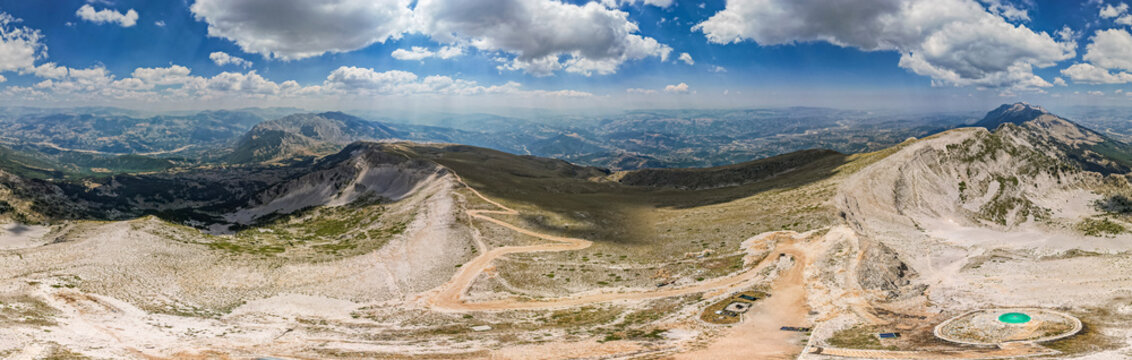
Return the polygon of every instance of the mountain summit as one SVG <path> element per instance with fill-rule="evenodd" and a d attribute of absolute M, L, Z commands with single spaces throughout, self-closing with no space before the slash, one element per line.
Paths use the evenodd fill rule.
<path fill-rule="evenodd" d="M 981 120 L 973 125 L 977 127 L 982 127 L 1004 135 L 1021 137 L 1034 144 L 1044 144 L 1045 148 L 1060 154 L 1061 157 L 1085 170 L 1106 174 L 1123 174 L 1132 171 L 1132 146 L 1052 113 L 1039 106 L 1020 102 L 1012 104 L 1005 104 L 990 112 Z"/>
<path fill-rule="evenodd" d="M 240 139 L 228 160 L 237 163 L 279 160 L 297 156 L 332 152 L 349 143 L 362 140 L 384 140 L 396 138 L 398 132 L 382 124 L 369 121 L 339 112 L 325 112 L 323 113 L 295 114 L 278 119 L 262 122 L 254 127 Z"/>
<path fill-rule="evenodd" d="M 987 128 L 992 130 L 1005 123 L 1010 123 L 1020 125 L 1025 122 L 1036 119 L 1041 116 L 1051 114 L 1046 110 L 1039 106 L 1033 105 L 1023 102 L 1019 102 L 1012 104 L 1005 104 L 990 112 L 981 120 L 975 123 L 974 126 Z"/>

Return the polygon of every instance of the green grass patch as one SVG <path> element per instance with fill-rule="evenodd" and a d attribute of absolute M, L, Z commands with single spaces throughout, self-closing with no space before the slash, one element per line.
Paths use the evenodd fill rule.
<path fill-rule="evenodd" d="M 755 306 L 756 302 L 770 296 L 770 294 L 760 291 L 746 291 L 735 293 L 724 299 L 716 302 L 708 306 L 701 312 L 700 319 L 706 322 L 716 324 L 726 325 L 739 323 L 741 320 L 741 316 L 730 316 L 722 314 L 716 314 L 717 311 L 722 311 L 730 304 L 736 302 L 743 302 Z M 747 299 L 743 299 L 742 296 L 747 296 L 756 298 L 759 300 L 752 301 Z"/>
<path fill-rule="evenodd" d="M 1105 218 L 1088 218 L 1075 225 L 1076 229 L 1088 236 L 1105 236 L 1121 234 L 1127 232 L 1127 229 L 1122 225 Z"/>
<path fill-rule="evenodd" d="M 828 339 L 828 343 L 832 346 L 839 348 L 856 349 L 881 350 L 897 350 L 897 346 L 889 346 L 883 345 L 876 334 L 881 331 L 880 327 L 859 325 L 851 328 L 840 330 L 836 332 Z"/>

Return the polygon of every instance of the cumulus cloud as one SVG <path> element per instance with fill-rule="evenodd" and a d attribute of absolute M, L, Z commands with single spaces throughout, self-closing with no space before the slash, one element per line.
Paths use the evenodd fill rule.
<path fill-rule="evenodd" d="M 0 76 L 0 83 L 6 82 L 7 81 L 6 77 L 5 77 L 1 75 Z"/>
<path fill-rule="evenodd" d="M 411 50 L 399 49 L 394 50 L 391 55 L 394 59 L 409 61 L 417 61 L 432 57 L 443 59 L 448 59 L 460 56 L 463 54 L 463 48 L 456 46 L 446 46 L 442 47 L 436 51 L 433 51 L 424 47 L 414 46 L 409 49 Z"/>
<path fill-rule="evenodd" d="M 418 78 L 414 73 L 404 71 L 394 70 L 382 72 L 378 72 L 372 69 L 349 66 L 344 66 L 338 68 L 329 74 L 325 83 L 330 88 L 344 90 L 371 90 L 383 93 L 392 93 L 394 89 L 411 82 L 415 82 Z"/>
<path fill-rule="evenodd" d="M 688 65 L 694 65 L 695 62 L 692 57 L 689 53 L 684 52 L 679 55 L 678 60 L 682 61 Z"/>
<path fill-rule="evenodd" d="M 497 57 L 500 70 L 516 70 L 545 77 L 561 70 L 586 75 L 615 73 L 622 63 L 653 57 L 665 60 L 672 49 L 652 38 L 640 35 L 636 24 L 629 19 L 629 14 L 613 5 L 641 2 L 639 0 L 590 2 L 581 5 L 554 0 L 331 0 L 327 3 L 302 0 L 197 0 L 190 8 L 196 18 L 208 24 L 208 35 L 232 40 L 246 52 L 287 60 L 307 58 L 330 52 L 352 51 L 408 33 L 421 33 L 446 46 L 438 50 L 420 49 L 397 49 L 392 56 L 404 60 L 420 60 L 430 57 L 449 58 L 461 55 L 466 47 L 504 54 Z M 673 0 L 644 0 L 645 5 L 670 6 Z"/>
<path fill-rule="evenodd" d="M 1078 83 L 1091 84 L 1119 84 L 1132 82 L 1132 74 L 1125 72 L 1118 72 L 1114 73 L 1102 68 L 1100 68 L 1088 63 L 1079 63 L 1062 70 L 1061 73 Z"/>
<path fill-rule="evenodd" d="M 126 78 L 122 79 L 113 81 L 110 85 L 112 88 L 124 90 L 131 90 L 136 91 L 145 90 L 153 88 L 153 84 L 148 84 L 141 80 L 136 78 Z"/>
<path fill-rule="evenodd" d="M 656 94 L 657 92 L 658 91 L 652 89 L 636 88 L 628 88 L 627 90 L 626 88 L 626 93 L 631 94 L 642 94 L 647 95 Z"/>
<path fill-rule="evenodd" d="M 1100 9 L 1099 16 L 1102 18 L 1114 18 L 1120 16 L 1128 12 L 1129 6 L 1125 3 L 1121 3 L 1116 5 L 1108 4 L 1104 6 Z"/>
<path fill-rule="evenodd" d="M 681 83 L 674 85 L 667 85 L 664 90 L 665 92 L 670 93 L 689 93 L 689 86 L 685 83 L 681 82 Z"/>
<path fill-rule="evenodd" d="M 117 24 L 122 27 L 131 27 L 135 25 L 138 19 L 138 14 L 134 9 L 130 9 L 124 14 L 114 10 L 109 9 L 97 10 L 89 4 L 84 4 L 75 13 L 79 18 L 97 24 L 112 23 Z"/>
<path fill-rule="evenodd" d="M 436 41 L 448 44 L 463 44 L 483 50 L 505 52 L 513 57 L 499 57 L 501 70 L 519 70 L 538 76 L 546 76 L 561 70 L 585 75 L 614 73 L 624 62 L 654 57 L 665 60 L 672 49 L 652 38 L 639 35 L 637 25 L 628 19 L 628 13 L 593 1 L 579 6 L 554 0 L 420 0 L 414 10 L 415 30 L 429 36 Z"/>
<path fill-rule="evenodd" d="M 1061 73 L 1076 82 L 1090 84 L 1115 84 L 1132 82 L 1132 75 L 1127 71 L 1132 71 L 1132 34 L 1122 29 L 1110 29 L 1106 30 L 1099 30 L 1090 38 L 1090 42 L 1086 47 L 1086 53 L 1082 58 L 1087 63 L 1079 63 L 1062 70 Z"/>
<path fill-rule="evenodd" d="M 772 45 L 822 41 L 866 51 L 895 51 L 901 55 L 898 65 L 915 73 L 930 77 L 936 85 L 1031 88 L 1053 86 L 1033 73 L 1033 67 L 1044 68 L 1075 56 L 1076 44 L 1072 41 L 1058 41 L 1045 32 L 1036 32 L 1023 25 L 1010 24 L 1000 8 L 996 14 L 975 0 L 859 0 L 831 2 L 822 0 L 729 0 L 725 9 L 693 28 L 705 34 L 710 42 L 724 44 L 750 40 L 762 45 Z"/>
<path fill-rule="evenodd" d="M 1098 30 L 1091 39 L 1091 43 L 1086 46 L 1086 54 L 1082 58 L 1102 68 L 1113 69 L 1132 70 L 1132 34 L 1125 30 L 1121 29 L 1109 29 L 1107 30 Z"/>
<path fill-rule="evenodd" d="M 1028 12 L 1024 9 L 1018 7 L 1014 4 L 1003 0 L 979 0 L 986 4 L 988 10 L 992 13 L 1003 17 L 1009 20 L 1018 21 L 1028 21 L 1030 20 Z"/>
<path fill-rule="evenodd" d="M 411 19 L 410 0 L 335 0 L 319 1 L 297 0 L 198 0 L 189 8 L 196 18 L 207 23 L 209 36 L 223 38 L 233 41 L 245 52 L 287 60 L 303 59 L 327 53 L 344 52 L 355 50 L 392 38 L 398 38 L 409 26 Z"/>
<path fill-rule="evenodd" d="M 156 85 L 164 85 L 181 84 L 185 83 L 191 79 L 189 75 L 191 71 L 189 68 L 178 65 L 172 65 L 168 67 L 158 68 L 136 68 L 132 73 L 132 77 L 140 80 L 147 84 Z"/>
<path fill-rule="evenodd" d="M 593 96 L 589 93 L 571 90 L 522 90 L 520 83 L 510 82 L 501 85 L 483 86 L 474 81 L 453 78 L 448 76 L 436 75 L 421 78 L 414 73 L 397 70 L 380 72 L 370 68 L 343 66 L 331 72 L 321 87 L 329 92 L 358 95 L 417 95 L 421 94 L 442 95 L 474 95 L 495 94 L 531 96 L 582 97 Z"/>
<path fill-rule="evenodd" d="M 46 57 L 46 47 L 42 42 L 42 34 L 38 30 L 16 25 L 23 21 L 3 12 L 0 12 L 0 72 L 11 71 L 21 71 L 33 68 L 36 60 Z"/>
<path fill-rule="evenodd" d="M 230 64 L 245 68 L 251 67 L 253 63 L 242 58 L 230 55 L 224 52 L 212 52 L 209 57 L 216 65 L 220 66 L 224 66 Z"/>
<path fill-rule="evenodd" d="M 1053 84 L 1057 86 L 1068 86 L 1067 82 L 1062 78 L 1061 77 L 1058 77 L 1054 78 Z"/>
<path fill-rule="evenodd" d="M 366 99 L 367 97 L 419 95 L 460 96 L 495 95 L 513 97 L 591 97 L 591 93 L 573 90 L 525 90 L 517 81 L 494 85 L 481 85 L 473 81 L 438 75 L 422 77 L 410 72 L 395 70 L 380 72 L 373 69 L 343 66 L 331 72 L 321 84 L 304 86 L 293 80 L 278 82 L 266 78 L 255 71 L 241 72 L 223 72 L 211 77 L 191 75 L 191 69 L 179 65 L 135 69 L 129 77 L 119 79 L 102 67 L 78 69 L 46 63 L 27 71 L 43 79 L 32 86 L 9 86 L 0 92 L 7 100 L 18 99 L 54 100 L 67 102 L 80 101 L 132 100 L 145 102 L 198 101 L 217 99 L 249 99 L 270 100 L 302 98 L 307 99 L 334 98 Z"/>
<path fill-rule="evenodd" d="M 252 70 L 246 73 L 227 72 L 223 72 L 201 83 L 189 83 L 195 86 L 201 86 L 205 89 L 222 92 L 238 92 L 250 94 L 258 94 L 262 95 L 277 94 L 280 89 L 279 84 L 268 80 Z"/>
<path fill-rule="evenodd" d="M 411 50 L 399 49 L 394 50 L 391 54 L 392 57 L 399 60 L 414 61 L 421 60 L 433 56 L 433 52 L 424 47 L 412 46 Z"/>
<path fill-rule="evenodd" d="M 1093 84 L 1118 84 L 1132 82 L 1132 74 L 1125 72 L 1112 73 L 1106 69 L 1100 68 L 1088 63 L 1079 63 L 1062 70 L 1061 73 L 1078 83 Z"/>
<path fill-rule="evenodd" d="M 46 79 L 35 84 L 36 89 L 64 94 L 83 93 L 94 93 L 108 87 L 113 82 L 115 77 L 104 67 L 96 67 L 81 69 L 62 67 L 49 63 L 36 68 L 35 74 Z"/>
<path fill-rule="evenodd" d="M 1079 33 L 1068 26 L 1064 26 L 1056 33 L 1059 39 L 1063 41 L 1074 41 L 1078 37 Z"/>
<path fill-rule="evenodd" d="M 714 66 L 713 66 L 708 70 L 711 72 L 719 73 L 723 73 L 727 72 L 727 69 L 725 67 L 716 65 Z"/>

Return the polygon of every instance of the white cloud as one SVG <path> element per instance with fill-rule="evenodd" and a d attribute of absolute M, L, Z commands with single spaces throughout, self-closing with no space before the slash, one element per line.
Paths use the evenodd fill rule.
<path fill-rule="evenodd" d="M 78 69 L 62 67 L 49 63 L 36 68 L 35 74 L 46 79 L 34 85 L 34 87 L 41 90 L 64 94 L 72 94 L 95 93 L 111 85 L 115 78 L 105 67 L 96 67 L 84 69 Z"/>
<path fill-rule="evenodd" d="M 727 72 L 727 69 L 725 67 L 716 65 L 716 66 L 711 67 L 709 70 L 711 72 L 719 73 L 723 73 Z"/>
<path fill-rule="evenodd" d="M 1101 8 L 1099 15 L 1102 18 L 1114 18 L 1124 14 L 1128 11 L 1129 7 L 1126 3 L 1121 3 L 1117 5 L 1108 4 Z"/>
<path fill-rule="evenodd" d="M 115 80 L 109 85 L 113 88 L 124 90 L 132 90 L 136 91 L 141 90 L 145 90 L 153 88 L 153 84 L 148 84 L 141 80 L 136 78 L 124 78 L 126 79 Z"/>
<path fill-rule="evenodd" d="M 1033 31 L 1023 25 L 1014 25 L 974 0 L 859 0 L 830 2 L 822 0 L 729 0 L 725 9 L 693 28 L 705 34 L 709 41 L 722 44 L 752 40 L 761 45 L 772 45 L 821 41 L 868 51 L 895 51 L 901 54 L 899 66 L 918 74 L 931 77 L 935 85 L 1032 88 L 1052 85 L 1032 73 L 1034 67 L 1045 68 L 1075 56 L 1075 43 L 1071 41 L 1057 41 L 1046 33 Z"/>
<path fill-rule="evenodd" d="M 1079 33 L 1074 30 L 1067 25 L 1062 27 L 1057 33 L 1059 39 L 1066 42 L 1073 41 L 1078 37 Z"/>
<path fill-rule="evenodd" d="M 1121 29 L 1110 29 L 1106 30 L 1098 30 L 1091 39 L 1091 43 L 1087 45 L 1085 54 L 1083 59 L 1103 68 L 1110 69 L 1115 69 L 1132 70 L 1132 35 L 1125 30 Z"/>
<path fill-rule="evenodd" d="M 459 46 L 444 46 L 435 52 L 435 56 L 441 59 L 449 59 L 460 56 L 464 54 L 464 49 Z"/>
<path fill-rule="evenodd" d="M 648 95 L 654 95 L 662 92 L 670 94 L 685 94 L 691 92 L 690 86 L 683 82 L 677 84 L 667 85 L 662 89 L 659 90 L 643 88 L 627 88 L 626 93 L 631 95 L 635 94 Z"/>
<path fill-rule="evenodd" d="M 124 14 L 111 9 L 95 10 L 94 7 L 88 4 L 85 4 L 77 10 L 75 14 L 81 19 L 98 24 L 111 23 L 115 23 L 123 27 L 131 27 L 135 25 L 138 19 L 138 14 L 135 10 L 130 9 Z"/>
<path fill-rule="evenodd" d="M 414 82 L 418 79 L 417 75 L 406 71 L 392 70 L 384 72 L 377 72 L 372 69 L 349 66 L 344 66 L 338 68 L 329 74 L 326 80 L 325 85 L 332 89 L 349 90 L 374 90 L 378 92 L 390 93 L 400 86 L 407 83 Z"/>
<path fill-rule="evenodd" d="M 1018 7 L 1015 5 L 1004 0 L 979 0 L 986 4 L 988 9 L 992 13 L 1013 21 L 1029 21 L 1030 19 L 1027 11 Z"/>
<path fill-rule="evenodd" d="M 356 50 L 392 38 L 398 38 L 410 25 L 411 11 L 408 7 L 410 0 L 334 0 L 320 1 L 298 0 L 197 0 L 190 8 L 195 17 L 207 23 L 209 36 L 224 38 L 235 42 L 245 52 L 287 60 L 303 59 L 327 53 L 346 52 Z"/>
<path fill-rule="evenodd" d="M 499 53 L 499 70 L 520 70 L 540 77 L 563 71 L 586 75 L 615 73 L 622 63 L 653 57 L 665 60 L 672 49 L 652 38 L 638 34 L 638 26 L 630 20 L 628 12 L 606 6 L 611 2 L 590 2 L 580 5 L 554 0 L 335 0 L 317 2 L 302 0 L 197 0 L 190 8 L 196 18 L 207 23 L 209 36 L 228 39 L 240 46 L 243 51 L 286 60 L 300 59 L 328 53 L 352 51 L 408 33 L 420 33 L 445 46 L 437 50 L 397 49 L 394 56 L 399 59 L 420 60 L 428 57 L 451 58 L 461 55 L 466 47 Z M 644 0 L 645 5 L 669 6 L 673 0 Z"/>
<path fill-rule="evenodd" d="M 1132 74 L 1125 72 L 1112 73 L 1105 69 L 1097 67 L 1088 63 L 1078 63 L 1066 69 L 1061 70 L 1062 74 L 1077 83 L 1094 84 L 1118 84 L 1132 82 Z"/>
<path fill-rule="evenodd" d="M 434 53 L 426 48 L 425 47 L 413 46 L 411 50 L 399 49 L 394 50 L 391 54 L 392 57 L 399 60 L 412 61 L 416 61 L 425 59 L 434 55 Z"/>
<path fill-rule="evenodd" d="M 689 86 L 685 83 L 682 82 L 676 85 L 667 85 L 664 90 L 665 92 L 672 93 L 689 93 Z"/>
<path fill-rule="evenodd" d="M 689 53 L 684 52 L 680 54 L 678 60 L 682 61 L 688 65 L 694 65 L 694 61 L 692 57 Z"/>
<path fill-rule="evenodd" d="M 178 65 L 170 65 L 172 66 L 161 68 L 136 68 L 132 73 L 132 77 L 139 79 L 145 83 L 153 85 L 165 85 L 182 84 L 187 82 L 191 79 L 189 75 L 191 71 L 189 68 Z"/>
<path fill-rule="evenodd" d="M 474 81 L 452 78 L 448 76 L 438 75 L 429 76 L 422 79 L 415 74 L 405 71 L 393 70 L 378 72 L 373 69 L 348 66 L 342 66 L 330 73 L 321 87 L 327 91 L 333 93 L 359 96 L 390 95 L 484 95 L 488 94 L 501 95 L 551 97 L 590 97 L 591 93 L 572 90 L 522 90 L 520 83 L 510 82 L 501 85 L 483 86 Z"/>
<path fill-rule="evenodd" d="M 0 72 L 13 71 L 21 71 L 32 69 L 36 60 L 46 57 L 46 47 L 41 41 L 43 36 L 39 31 L 26 27 L 16 26 L 23 20 L 15 18 L 5 12 L 0 12 Z"/>
<path fill-rule="evenodd" d="M 54 64 L 56 63 L 48 62 L 34 67 L 28 71 L 38 77 L 50 79 L 60 79 L 67 76 L 68 72 L 68 68 Z"/>
<path fill-rule="evenodd" d="M 500 70 L 520 70 L 538 76 L 546 76 L 561 70 L 585 75 L 614 73 L 624 62 L 654 57 L 665 60 L 672 49 L 652 38 L 639 35 L 637 25 L 628 19 L 628 13 L 593 1 L 579 6 L 554 0 L 420 0 L 414 10 L 415 30 L 441 43 L 466 45 L 485 51 L 501 51 L 514 57 L 500 58 Z"/>
<path fill-rule="evenodd" d="M 1102 91 L 1090 91 L 1086 94 L 1093 96 L 1103 96 L 1106 94 Z"/>
<path fill-rule="evenodd" d="M 443 59 L 449 59 L 463 55 L 463 48 L 459 46 L 445 46 L 435 51 L 435 52 L 425 47 L 413 46 L 410 50 L 400 49 L 396 49 L 391 54 L 395 59 L 409 61 L 417 61 L 432 57 Z"/>
<path fill-rule="evenodd" d="M 216 65 L 220 66 L 224 66 L 229 64 L 245 68 L 251 67 L 253 63 L 242 58 L 230 55 L 224 52 L 211 52 L 209 57 Z"/>
<path fill-rule="evenodd" d="M 103 66 L 80 69 L 61 66 L 49 61 L 36 66 L 35 62 L 45 57 L 46 47 L 39 42 L 42 37 L 37 30 L 15 26 L 20 20 L 0 12 L 0 71 L 16 71 L 42 79 L 31 86 L 8 86 L 0 90 L 0 103 L 23 104 L 29 101 L 62 104 L 92 103 L 97 104 L 121 100 L 154 103 L 190 103 L 215 99 L 223 101 L 243 99 L 258 99 L 268 101 L 301 97 L 307 100 L 329 98 L 334 99 L 351 98 L 365 101 L 368 96 L 434 95 L 453 96 L 497 95 L 507 97 L 527 97 L 564 98 L 593 97 L 591 93 L 569 89 L 555 90 L 525 90 L 517 81 L 494 85 L 480 85 L 476 82 L 442 75 L 427 76 L 422 79 L 413 73 L 394 70 L 383 72 L 354 67 L 341 67 L 330 73 L 321 85 L 303 86 L 293 80 L 275 82 L 253 71 L 245 72 L 224 72 L 211 77 L 193 76 L 189 68 L 179 65 L 134 69 L 130 77 L 118 78 Z M 210 58 L 219 64 L 247 65 L 246 61 L 221 52 L 210 54 Z M 443 58 L 455 57 L 463 53 L 463 47 L 453 45 L 437 49 L 432 56 Z M 8 80 L 0 75 L 0 83 Z"/>
<path fill-rule="evenodd" d="M 266 79 L 253 70 L 246 73 L 223 72 L 207 80 L 204 84 L 204 88 L 215 91 L 224 92 L 237 92 L 251 94 L 260 94 L 264 95 L 277 94 L 281 88 L 278 84 Z"/>
<path fill-rule="evenodd" d="M 1122 29 L 1109 29 L 1107 30 L 1099 30 L 1090 38 L 1090 42 L 1086 47 L 1086 53 L 1082 58 L 1087 63 L 1079 63 L 1061 71 L 1063 75 L 1067 76 L 1075 82 L 1090 84 L 1115 84 L 1132 82 L 1132 75 L 1127 71 L 1132 71 L 1132 35 Z"/>
<path fill-rule="evenodd" d="M 166 26 L 166 22 L 162 20 L 159 20 L 154 22 L 154 25 L 160 27 L 164 27 Z"/>
<path fill-rule="evenodd" d="M 1054 78 L 1053 84 L 1057 86 L 1068 86 L 1067 82 L 1062 78 L 1061 77 L 1058 77 Z"/>

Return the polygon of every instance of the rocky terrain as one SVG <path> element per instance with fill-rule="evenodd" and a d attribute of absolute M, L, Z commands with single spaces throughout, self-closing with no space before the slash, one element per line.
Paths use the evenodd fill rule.
<path fill-rule="evenodd" d="M 1130 317 L 1121 313 L 1108 319 L 1089 318 L 1098 312 L 1107 313 L 1123 308 L 1127 296 L 1123 293 L 1131 268 L 1127 256 L 1132 235 L 1127 232 L 1127 219 L 1100 206 L 1107 199 L 1130 190 L 1119 160 L 1093 151 L 1107 142 L 1113 149 L 1127 146 L 1030 105 L 1014 104 L 992 112 L 981 124 L 998 124 L 991 130 L 976 128 L 954 130 L 904 145 L 902 149 L 846 180 L 836 200 L 847 221 L 864 241 L 876 242 L 892 250 L 876 260 L 891 259 L 890 265 L 860 273 L 863 289 L 878 290 L 864 297 L 887 312 L 953 315 L 982 307 L 1003 306 L 1069 309 L 1098 327 L 1086 348 L 1122 347 L 1127 341 Z M 854 322 L 875 326 L 894 321 L 872 321 L 859 317 Z"/>
<path fill-rule="evenodd" d="M 1129 146 L 1120 141 L 1028 104 L 1010 104 L 991 112 L 974 127 L 949 130 L 862 155 L 815 149 L 715 168 L 618 171 L 464 145 L 397 142 L 405 128 L 379 126 L 334 113 L 295 116 L 259 125 L 253 134 L 286 133 L 277 147 L 257 147 L 249 163 L 187 166 L 161 171 L 78 178 L 32 177 L 7 171 L 0 180 L 0 357 L 11 358 L 647 358 L 986 358 L 1027 356 L 1106 359 L 1127 356 L 1132 338 L 1131 264 L 1132 188 L 1127 181 Z M 1081 320 L 1084 332 L 1049 343 L 968 346 L 935 338 L 932 328 L 955 316 L 986 308 L 1050 309 Z M 768 294 L 730 326 L 701 321 L 704 310 L 741 292 Z M 554 146 L 589 146 L 585 136 L 554 138 Z M 878 339 L 880 332 L 902 332 L 898 339 Z M 386 136 L 385 142 L 354 141 Z"/>
<path fill-rule="evenodd" d="M 237 163 L 262 162 L 282 160 L 302 156 L 310 156 L 336 150 L 346 144 L 361 140 L 395 139 L 399 136 L 397 132 L 382 124 L 368 121 L 338 112 L 328 112 L 319 114 L 296 114 L 258 124 L 239 140 L 228 160 Z"/>

